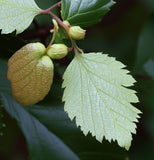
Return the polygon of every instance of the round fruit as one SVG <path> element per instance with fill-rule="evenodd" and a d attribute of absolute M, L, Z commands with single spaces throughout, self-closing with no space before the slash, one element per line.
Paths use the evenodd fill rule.
<path fill-rule="evenodd" d="M 65 57 L 68 53 L 68 47 L 66 45 L 62 44 L 54 44 L 48 49 L 47 54 L 53 59 L 61 59 Z"/>
<path fill-rule="evenodd" d="M 76 40 L 80 40 L 84 39 L 86 32 L 86 30 L 83 30 L 81 27 L 77 26 L 73 26 L 69 28 L 69 32 L 72 38 Z"/>

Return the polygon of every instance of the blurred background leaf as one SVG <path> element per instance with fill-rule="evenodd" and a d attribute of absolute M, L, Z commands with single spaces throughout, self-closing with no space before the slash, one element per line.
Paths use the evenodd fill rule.
<path fill-rule="evenodd" d="M 33 160 L 38 159 L 42 160 L 43 159 L 48 160 L 52 159 L 59 160 L 79 160 L 78 156 L 81 158 L 81 159 L 88 160 L 96 158 L 100 159 L 105 156 L 105 159 L 112 160 L 113 158 L 116 160 L 122 160 L 127 157 L 123 149 L 119 148 L 114 142 L 111 146 L 110 142 L 104 141 L 102 145 L 89 135 L 88 137 L 85 137 L 79 129 L 77 129 L 75 123 L 71 122 L 67 115 L 64 111 L 62 106 L 54 107 L 52 101 L 46 106 L 46 102 L 44 101 L 42 106 L 38 105 L 24 108 L 19 104 L 15 101 L 11 94 L 11 90 L 10 85 L 6 77 L 6 73 L 7 69 L 5 61 L 0 60 L 1 65 L 0 68 L 2 68 L 0 80 L 0 94 L 2 98 L 3 103 L 6 110 L 17 122 L 26 139 L 29 151 L 29 158 Z M 77 157 L 62 141 L 63 141 L 78 155 Z"/>
<path fill-rule="evenodd" d="M 154 65 L 154 61 L 150 59 L 151 60 L 147 61 L 144 65 L 144 69 L 149 75 L 150 76 L 154 78 L 154 69 L 153 71 Z"/>
<path fill-rule="evenodd" d="M 21 105 L 15 101 L 11 94 L 11 89 L 10 84 L 6 77 L 7 71 L 7 65 L 4 61 L 0 60 L 0 65 L 1 63 L 0 70 L 4 69 L 1 71 L 0 82 L 0 94 L 2 98 L 2 101 L 6 110 L 18 123 L 18 124 L 22 131 L 26 139 L 29 151 L 30 159 L 34 160 L 36 159 L 41 160 L 43 159 L 50 160 L 51 158 L 59 160 L 70 160 L 72 159 L 77 160 L 79 159 L 63 142 L 45 127 L 40 121 L 33 117 L 30 113 L 26 112 L 22 105 Z M 47 110 L 47 107 L 43 109 Z"/>
<path fill-rule="evenodd" d="M 154 63 L 153 65 L 154 57 L 154 12 L 147 21 L 145 25 L 142 30 L 141 35 L 140 33 L 139 39 L 137 51 L 137 55 L 135 68 L 136 72 L 142 74 L 143 71 L 146 71 L 149 75 L 149 76 L 153 77 L 152 68 L 154 68 Z"/>

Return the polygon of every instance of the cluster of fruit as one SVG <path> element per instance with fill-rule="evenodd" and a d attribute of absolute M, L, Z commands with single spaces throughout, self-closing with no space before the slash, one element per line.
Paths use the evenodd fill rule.
<path fill-rule="evenodd" d="M 68 47 L 66 45 L 62 44 L 54 44 L 52 45 L 51 45 L 47 52 L 48 55 L 53 59 L 60 59 L 65 57 L 68 53 Z M 70 26 L 69 22 L 65 21 L 63 22 L 69 29 L 69 33 L 72 38 L 72 39 L 76 40 L 80 40 L 84 39 L 86 31 L 84 30 L 79 26 Z"/>
<path fill-rule="evenodd" d="M 9 81 L 10 79 L 12 89 L 12 93 L 15 99 L 24 106 L 27 106 L 35 104 L 40 101 L 44 99 L 44 98 L 48 93 L 52 84 L 53 80 L 54 72 L 54 66 L 52 60 L 53 59 L 61 59 L 65 57 L 68 53 L 69 51 L 68 47 L 64 44 L 53 44 L 47 48 L 42 44 L 40 43 L 29 43 L 16 52 L 9 60 L 8 65 L 8 70 L 7 77 Z M 65 25 L 67 25 L 69 33 L 72 38 L 72 39 L 79 40 L 83 39 L 85 36 L 85 30 L 84 30 L 78 26 L 70 26 L 69 22 L 64 22 Z"/>

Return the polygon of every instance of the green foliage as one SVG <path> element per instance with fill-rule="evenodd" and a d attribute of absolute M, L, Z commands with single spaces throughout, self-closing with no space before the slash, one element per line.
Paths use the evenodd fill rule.
<path fill-rule="evenodd" d="M 10 82 L 6 81 L 6 77 L 7 63 L 1 60 L 0 61 L 0 94 L 2 92 L 10 94 L 8 93 L 10 93 L 8 88 L 6 87 L 10 84 L 8 83 Z M 4 135 L 3 134 L 1 131 L 1 130 L 5 125 L 2 120 L 3 116 L 3 109 L 2 111 L 3 107 L 2 109 L 3 106 L 1 94 L 0 95 L 0 135 Z"/>
<path fill-rule="evenodd" d="M 154 69 L 153 71 L 154 65 L 154 61 L 153 60 L 149 60 L 144 66 L 145 71 L 152 77 L 154 78 Z"/>
<path fill-rule="evenodd" d="M 37 105 L 24 108 L 18 103 L 14 100 L 11 94 L 11 90 L 9 82 L 6 78 L 7 66 L 5 61 L 0 60 L 0 70 L 3 69 L 3 74 L 1 71 L 0 82 L 0 94 L 2 97 L 4 106 L 7 112 L 13 117 L 17 120 L 18 124 L 22 131 L 26 139 L 29 151 L 29 155 L 31 160 L 39 159 L 42 160 L 51 160 L 51 158 L 57 160 L 78 160 L 80 156 L 80 158 L 86 160 L 92 160 L 95 158 L 107 157 L 105 159 L 112 160 L 114 156 L 114 160 L 122 160 L 127 157 L 124 151 L 115 145 L 110 145 L 109 143 L 105 142 L 102 144 L 95 142 L 90 136 L 86 137 L 82 135 L 79 129 L 77 129 L 74 123 L 72 123 L 64 112 L 62 106 L 53 106 L 53 102 L 51 102 L 52 98 L 50 96 L 50 102 L 48 102 L 48 106 L 42 105 Z M 68 148 L 72 147 L 73 151 Z M 56 95 L 53 95 L 54 100 Z M 74 150 L 77 155 L 73 153 Z M 62 140 L 58 139 L 59 136 Z M 68 146 L 64 145 L 67 144 Z"/>
<path fill-rule="evenodd" d="M 4 125 L 2 120 L 3 114 L 2 108 L 3 106 L 1 100 L 1 95 L 0 98 L 0 136 L 4 134 L 2 133 L 1 129 L 2 129 Z"/>
<path fill-rule="evenodd" d="M 21 0 L 0 0 L 0 29 L 2 29 L 2 33 L 7 34 L 12 32 L 16 30 L 18 34 L 24 31 L 31 23 L 34 17 L 41 11 L 36 4 L 34 0 L 25 0 L 27 1 Z"/>
<path fill-rule="evenodd" d="M 63 110 L 63 106 L 54 107 L 54 106 L 50 107 L 46 106 L 31 106 L 33 107 L 28 107 L 27 109 L 30 113 L 41 121 L 48 129 L 53 131 L 59 137 L 78 155 L 79 159 L 85 160 L 89 160 L 100 159 L 103 157 L 108 160 L 124 160 L 127 156 L 125 152 L 119 147 L 112 143 L 112 145 L 106 141 L 103 142 L 103 144 L 99 143 L 96 141 L 89 135 L 86 137 L 81 133 L 80 129 L 76 128 L 76 125 L 70 121 L 70 120 Z"/>
<path fill-rule="evenodd" d="M 52 156 L 53 159 L 68 160 L 78 160 L 79 160 L 79 158 L 56 136 L 50 131 L 37 119 L 27 112 L 26 112 L 22 106 L 13 100 L 11 96 L 2 94 L 3 100 L 4 106 L 5 104 L 5 109 L 7 110 L 9 114 L 15 118 L 19 124 L 20 127 L 26 139 L 28 146 L 30 157 L 33 160 L 37 159 L 44 160 L 42 159 L 49 160 L 50 160 Z M 60 155 L 59 152 L 59 151 L 61 151 Z"/>
<path fill-rule="evenodd" d="M 0 60 L 0 71 L 3 70 L 3 72 L 0 72 L 1 73 L 0 80 L 0 95 L 2 96 L 2 100 L 5 107 L 5 108 L 10 115 L 16 119 L 26 139 L 28 146 L 30 154 L 30 158 L 33 160 L 38 159 L 42 160 L 43 159 L 50 160 L 49 156 L 50 157 L 52 157 L 55 159 L 71 160 L 72 157 L 74 160 L 78 160 L 77 156 L 57 137 L 50 131 L 37 119 L 29 113 L 19 104 L 15 101 L 11 95 L 11 90 L 9 82 L 6 78 L 6 74 L 7 70 L 6 62 Z M 62 154 L 58 154 L 60 149 Z"/>
<path fill-rule="evenodd" d="M 137 118 L 139 118 L 138 113 L 142 113 L 133 107 L 130 103 L 135 103 L 139 101 L 135 94 L 135 91 L 125 88 L 122 86 L 128 87 L 133 85 L 135 81 L 132 76 L 128 75 L 128 71 L 123 69 L 125 66 L 121 63 L 117 61 L 116 62 L 114 58 L 110 58 L 106 55 L 101 53 L 91 53 L 85 54 L 77 55 L 69 66 L 64 75 L 64 80 L 63 87 L 67 87 L 64 92 L 63 101 L 65 101 L 65 105 L 64 110 L 68 113 L 71 120 L 76 117 L 77 126 L 81 126 L 81 129 L 86 136 L 90 131 L 94 137 L 95 136 L 98 141 L 102 142 L 104 136 L 109 141 L 113 140 L 117 140 L 118 144 L 122 147 L 124 147 L 128 150 L 131 144 L 132 137 L 130 133 L 136 133 L 135 129 L 136 125 L 132 122 L 137 122 Z M 72 88 L 73 84 L 75 87 Z"/>
<path fill-rule="evenodd" d="M 77 0 L 79 1 L 73 0 L 62 0 L 62 16 L 63 20 L 69 21 L 71 25 L 75 25 L 85 27 L 89 26 L 98 22 L 101 21 L 102 17 L 110 10 L 110 8 L 114 3 L 114 1 L 112 0 L 92 0 L 94 1 L 88 0 Z"/>
<path fill-rule="evenodd" d="M 152 114 L 153 98 L 153 80 L 154 74 L 153 70 L 154 64 L 153 33 L 154 23 L 152 15 L 142 31 L 139 41 L 134 73 L 137 73 L 136 77 L 143 78 L 143 82 L 138 78 L 139 83 L 134 88 L 135 79 L 130 75 L 128 70 L 124 69 L 126 65 L 105 54 L 92 52 L 88 54 L 84 53 L 77 45 L 81 42 L 76 42 L 72 39 L 79 39 L 73 37 L 70 31 L 71 27 L 77 26 L 77 36 L 84 38 L 80 34 L 79 26 L 86 27 L 92 25 L 100 21 L 104 15 L 108 12 L 114 3 L 114 0 L 61 0 L 62 9 L 61 13 L 63 21 L 54 14 L 53 8 L 58 7 L 59 3 L 45 10 L 41 10 L 36 4 L 34 0 L 4 0 L 0 0 L 0 29 L 2 29 L 2 34 L 14 32 L 9 35 L 0 35 L 0 46 L 1 58 L 7 59 L 11 56 L 15 57 L 13 61 L 9 60 L 8 79 L 11 81 L 12 87 L 6 78 L 7 68 L 6 61 L 0 60 L 0 96 L 7 112 L 16 120 L 24 135 L 29 149 L 30 159 L 50 160 L 51 158 L 55 160 L 74 160 L 79 159 L 86 160 L 101 159 L 122 160 L 127 159 L 125 152 L 112 141 L 117 141 L 118 145 L 128 150 L 130 147 L 132 139 L 132 134 L 136 134 L 136 122 L 138 122 L 140 111 L 131 104 L 139 102 L 135 89 L 139 92 L 143 92 L 143 95 L 139 94 L 141 101 L 140 106 L 144 106 L 143 112 L 148 105 Z M 119 34 L 125 30 L 128 35 L 126 27 L 118 25 L 118 33 L 116 29 L 116 25 L 112 25 L 112 27 L 105 30 L 101 28 L 101 32 L 94 27 L 94 33 L 92 36 L 92 43 L 87 43 L 87 47 L 98 51 L 98 46 L 104 47 L 100 50 L 110 50 L 110 46 L 105 48 L 105 36 L 109 39 L 110 43 L 117 52 L 112 51 L 111 54 L 116 56 L 123 61 L 128 61 L 129 67 L 135 62 L 134 55 L 135 51 L 137 32 L 138 28 L 132 27 L 136 34 L 134 36 L 126 38 L 125 34 Z M 51 41 L 47 48 L 43 48 L 43 51 L 34 53 L 30 56 L 22 51 L 19 57 L 15 52 L 25 44 L 25 42 L 14 36 L 15 32 L 19 33 L 23 32 L 31 23 L 34 17 L 39 14 L 48 15 L 54 20 L 56 27 L 50 32 L 53 32 Z M 63 111 L 63 105 L 59 102 L 62 96 L 60 87 L 62 74 L 66 68 L 65 64 L 69 64 L 71 55 L 61 60 L 55 60 L 54 65 L 57 67 L 54 76 L 55 82 L 49 91 L 51 84 L 49 85 L 48 81 L 52 81 L 53 75 L 46 72 L 51 61 L 49 57 L 48 51 L 50 51 L 50 47 L 56 45 L 52 43 L 66 44 L 65 52 L 75 52 L 75 56 L 63 76 L 64 80 L 62 87 L 64 87 L 63 102 L 65 102 L 64 109 L 69 116 Z M 35 36 L 45 43 L 47 39 L 47 33 L 35 22 L 36 31 Z M 25 101 L 29 104 L 34 104 L 43 99 L 47 92 L 43 91 L 47 89 L 49 93 L 45 100 L 35 105 L 24 108 L 21 104 Z M 144 89 L 144 80 L 151 80 L 151 82 Z M 71 25 L 64 25 L 63 20 L 69 21 Z M 58 51 L 56 48 L 54 54 L 58 57 Z M 39 96 L 38 100 L 34 102 L 33 98 Z M 118 37 L 124 35 L 119 42 Z M 23 96 L 18 99 L 15 95 Z M 105 35 L 103 42 L 101 35 Z M 14 97 L 18 100 L 18 103 L 12 96 L 12 92 Z M 93 36 L 99 34 L 100 38 Z M 129 46 L 133 47 L 133 53 Z M 26 53 L 30 51 L 30 49 L 26 49 Z M 0 117 L 0 129 L 2 125 Z M 144 104 L 141 100 L 146 99 Z M 113 43 L 113 38 L 117 44 Z M 42 70 L 38 67 L 43 66 Z M 87 31 L 88 34 L 93 32 Z M 38 50 L 39 46 L 34 49 Z M 134 89 L 128 88 L 133 86 Z M 84 134 L 80 131 L 79 126 Z M 147 78 L 144 74 L 148 74 Z M 0 115 L 1 117 L 1 107 L 0 109 Z M 31 98 L 34 103 L 31 103 Z M 73 122 L 68 119 L 74 120 Z M 118 42 L 119 48 L 117 46 Z"/>
<path fill-rule="evenodd" d="M 154 11 L 154 1 L 152 0 L 148 0 L 144 1 L 146 0 L 141 0 L 141 1 L 149 12 L 150 12 Z"/>
<path fill-rule="evenodd" d="M 138 48 L 137 52 L 136 67 L 135 65 L 136 72 L 141 73 L 142 73 L 144 69 L 145 70 L 150 74 L 151 77 L 153 73 L 148 69 L 149 64 L 151 69 L 153 65 L 153 63 L 149 63 L 149 62 L 154 61 L 154 44 L 153 46 L 154 38 L 154 14 L 152 14 L 142 30 L 141 34 L 139 38 Z"/>

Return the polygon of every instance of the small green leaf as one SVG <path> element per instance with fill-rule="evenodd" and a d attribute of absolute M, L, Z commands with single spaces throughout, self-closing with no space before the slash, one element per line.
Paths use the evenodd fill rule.
<path fill-rule="evenodd" d="M 110 8 L 114 3 L 114 1 L 112 0 L 77 0 L 62 0 L 62 16 L 63 20 L 69 21 L 71 25 L 78 25 L 84 27 L 86 27 L 96 23 L 100 21 L 101 21 L 102 17 L 110 10 Z"/>
<path fill-rule="evenodd" d="M 25 106 L 32 105 L 44 99 L 44 98 L 48 93 L 52 84 L 53 78 L 53 68 L 54 68 L 52 60 L 47 56 L 44 55 L 46 50 L 43 44 L 39 43 L 31 43 L 26 45 L 19 50 L 9 59 L 8 66 L 8 72 L 7 76 L 9 81 L 11 81 L 12 93 L 15 99 L 20 103 Z"/>
<path fill-rule="evenodd" d="M 7 34 L 12 32 L 15 30 L 17 31 L 17 35 L 18 34 L 24 31 L 29 26 L 36 15 L 38 15 L 41 10 L 36 4 L 34 0 L 0 0 L 0 29 L 2 29 L 2 33 L 5 34 Z"/>
<path fill-rule="evenodd" d="M 115 60 L 115 58 L 108 57 L 106 54 L 98 53 L 91 53 L 89 54 L 85 54 L 77 55 L 71 63 L 67 69 L 64 75 L 64 79 L 63 86 L 65 89 L 63 97 L 63 101 L 65 101 L 65 109 L 72 121 L 76 117 L 77 126 L 81 126 L 81 129 L 86 136 L 90 131 L 94 137 L 95 136 L 98 141 L 102 142 L 104 136 L 109 141 L 113 140 L 117 140 L 118 144 L 122 147 L 124 147 L 128 150 L 131 144 L 132 137 L 131 133 L 136 133 L 136 124 L 132 122 L 138 122 L 137 118 L 139 118 L 138 114 L 142 112 L 132 106 L 131 103 L 137 103 L 138 99 L 135 91 L 127 88 L 126 87 L 132 86 L 135 82 L 134 78 L 130 75 L 128 70 L 122 69 L 125 67 L 122 63 Z"/>

